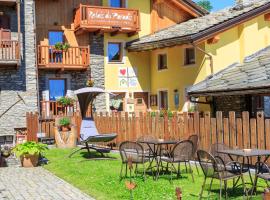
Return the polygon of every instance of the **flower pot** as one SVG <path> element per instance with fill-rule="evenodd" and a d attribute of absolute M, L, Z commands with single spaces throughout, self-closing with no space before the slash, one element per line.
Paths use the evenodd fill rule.
<path fill-rule="evenodd" d="M 70 127 L 68 126 L 61 126 L 62 133 L 63 132 L 68 132 L 70 129 Z"/>
<path fill-rule="evenodd" d="M 38 164 L 39 155 L 38 154 L 34 155 L 26 154 L 28 155 L 24 155 L 20 157 L 22 166 L 27 168 L 32 167 L 36 167 Z"/>

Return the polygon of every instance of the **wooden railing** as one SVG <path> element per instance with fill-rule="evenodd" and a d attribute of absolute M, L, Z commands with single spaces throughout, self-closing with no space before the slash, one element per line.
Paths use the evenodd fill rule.
<path fill-rule="evenodd" d="M 54 46 L 47 46 L 39 45 L 38 48 L 38 62 L 39 68 L 48 69 L 56 68 L 57 70 L 58 68 L 65 69 L 86 69 L 89 65 L 90 61 L 89 59 L 90 55 L 90 51 L 89 46 L 87 47 L 71 47 L 67 49 L 69 50 L 64 51 L 60 50 L 56 50 Z"/>
<path fill-rule="evenodd" d="M 122 8 L 116 8 L 106 7 L 94 6 L 82 5 L 80 4 L 79 8 L 76 10 L 74 20 L 74 26 L 76 31 L 80 29 L 86 30 L 90 32 L 102 31 L 105 32 L 114 32 L 114 31 L 118 32 L 127 33 L 138 32 L 140 29 L 140 20 L 139 11 L 137 10 Z"/>
<path fill-rule="evenodd" d="M 8 40 L 6 41 L 0 41 L 0 60 L 9 61 L 15 61 L 19 60 L 20 56 L 19 48 L 19 44 L 18 41 L 12 40 Z"/>
<path fill-rule="evenodd" d="M 74 116 L 72 115 L 76 112 L 77 106 L 77 102 L 73 104 L 75 105 L 65 107 L 61 105 L 56 101 L 41 101 L 40 105 L 41 109 L 41 115 L 42 119 L 53 119 L 57 116 Z"/>

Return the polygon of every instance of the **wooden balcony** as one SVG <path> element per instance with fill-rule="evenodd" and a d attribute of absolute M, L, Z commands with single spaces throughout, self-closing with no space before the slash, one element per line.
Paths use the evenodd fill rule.
<path fill-rule="evenodd" d="M 66 51 L 56 50 L 54 46 L 47 46 L 39 45 L 38 48 L 38 65 L 39 69 L 58 70 L 86 70 L 88 67 L 90 63 L 90 50 L 89 46 L 85 47 L 71 47 Z"/>
<path fill-rule="evenodd" d="M 59 116 L 73 116 L 78 112 L 80 112 L 79 105 L 80 104 L 76 101 L 73 106 L 64 107 L 61 105 L 56 101 L 41 101 L 40 104 L 41 114 L 41 118 L 44 119 L 54 119 Z M 90 105 L 87 111 L 86 116 L 91 116 L 91 108 Z"/>
<path fill-rule="evenodd" d="M 80 34 L 84 32 L 105 33 L 110 33 L 114 35 L 118 33 L 126 33 L 130 36 L 137 33 L 140 29 L 140 20 L 139 11 L 137 10 L 122 8 L 117 8 L 105 7 L 95 6 L 81 5 L 81 3 L 79 7 L 75 12 L 74 23 L 74 27 L 77 34 Z"/>
<path fill-rule="evenodd" d="M 7 40 L 5 41 L 0 41 L 0 66 L 2 67 L 13 66 L 17 66 L 19 65 L 20 57 L 20 53 L 19 42 L 14 40 Z"/>

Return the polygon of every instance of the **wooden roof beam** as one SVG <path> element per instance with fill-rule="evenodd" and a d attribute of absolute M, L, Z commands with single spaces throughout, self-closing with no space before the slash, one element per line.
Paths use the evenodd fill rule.
<path fill-rule="evenodd" d="M 266 21 L 270 21 L 270 13 L 268 13 L 264 15 L 264 20 Z"/>
<path fill-rule="evenodd" d="M 215 44 L 219 42 L 220 38 L 220 36 L 218 35 L 215 36 L 207 40 L 207 44 Z"/>

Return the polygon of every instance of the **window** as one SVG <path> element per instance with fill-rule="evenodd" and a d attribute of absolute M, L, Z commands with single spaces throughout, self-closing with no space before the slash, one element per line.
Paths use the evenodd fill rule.
<path fill-rule="evenodd" d="M 150 98 L 150 106 L 157 106 L 157 95 L 151 95 Z"/>
<path fill-rule="evenodd" d="M 252 116 L 254 116 L 255 117 L 257 112 L 259 112 L 263 111 L 266 118 L 270 118 L 270 96 L 258 95 L 260 96 L 252 96 Z"/>
<path fill-rule="evenodd" d="M 110 0 L 110 7 L 122 8 L 126 7 L 125 2 L 127 0 Z"/>
<path fill-rule="evenodd" d="M 64 79 L 50 79 L 49 82 L 49 96 L 50 100 L 54 101 L 61 97 L 65 96 L 66 94 L 66 80 Z"/>
<path fill-rule="evenodd" d="M 108 42 L 108 56 L 109 62 L 122 62 L 123 52 L 122 47 L 122 43 L 114 43 L 110 42 L 109 44 Z"/>
<path fill-rule="evenodd" d="M 137 98 L 137 105 L 143 105 L 144 101 L 143 103 L 143 98 Z"/>
<path fill-rule="evenodd" d="M 49 45 L 56 45 L 54 44 L 61 42 L 59 43 L 63 43 L 64 39 L 63 36 L 63 32 L 61 31 L 50 31 L 49 34 Z"/>
<path fill-rule="evenodd" d="M 158 70 L 168 69 L 167 68 L 167 55 L 165 54 L 159 54 L 158 57 Z"/>
<path fill-rule="evenodd" d="M 166 91 L 160 91 L 159 94 L 159 109 L 163 109 L 168 110 L 168 92 Z"/>
<path fill-rule="evenodd" d="M 185 51 L 185 65 L 195 64 L 195 49 L 193 48 L 186 48 Z"/>

